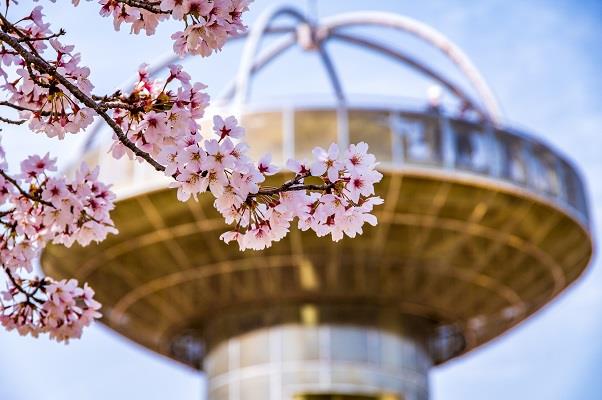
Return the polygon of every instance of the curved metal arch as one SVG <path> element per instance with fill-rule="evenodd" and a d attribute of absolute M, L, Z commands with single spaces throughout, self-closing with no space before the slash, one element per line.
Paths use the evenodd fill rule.
<path fill-rule="evenodd" d="M 411 34 L 436 47 L 457 66 L 466 77 L 479 95 L 491 120 L 497 123 L 501 118 L 500 108 L 493 93 L 480 73 L 464 52 L 441 33 L 427 25 L 411 18 L 391 13 L 374 11 L 363 11 L 346 13 L 323 19 L 320 23 L 318 36 L 326 38 L 338 29 L 351 26 L 366 25 L 371 25 L 388 27 Z"/>
<path fill-rule="evenodd" d="M 154 76 L 172 64 L 182 60 L 183 58 L 179 56 L 169 52 L 168 54 L 161 56 L 159 60 L 149 65 L 149 75 Z M 83 146 L 82 153 L 87 152 L 92 146 L 96 137 L 105 126 L 105 122 L 100 119 L 95 122 L 90 129 L 90 133 Z M 264 32 L 264 34 L 268 34 L 295 33 L 295 27 L 287 26 L 278 26 L 276 27 L 268 27 Z M 138 74 L 134 74 L 131 78 L 117 86 L 117 89 L 121 89 L 129 85 L 133 85 Z M 249 32 L 244 32 L 228 39 L 228 43 L 247 38 Z M 184 59 L 190 58 L 192 56 L 188 55 Z"/>
<path fill-rule="evenodd" d="M 438 82 L 480 115 L 486 117 L 486 112 L 460 87 L 425 65 L 412 57 L 398 50 L 383 45 L 371 40 L 355 35 L 337 32 L 332 32 L 329 39 L 335 39 L 348 44 L 354 45 L 361 48 L 365 48 L 392 58 L 408 65 L 424 75 Z M 250 75 L 253 76 L 295 44 L 296 40 L 295 35 L 291 35 L 273 44 L 255 60 L 250 71 Z M 232 99 L 236 90 L 236 80 L 232 80 L 226 86 L 218 98 L 220 101 L 228 101 Z"/>
<path fill-rule="evenodd" d="M 289 16 L 308 26 L 312 26 L 311 22 L 306 18 L 304 14 L 295 8 L 284 6 L 275 6 L 262 13 L 251 29 L 245 46 L 236 79 L 236 86 L 234 100 L 234 104 L 238 108 L 247 101 L 249 93 L 249 82 L 252 74 L 253 64 L 264 34 L 274 20 L 281 16 Z M 320 42 L 318 48 L 321 58 L 331 82 L 336 96 L 339 101 L 343 101 L 344 97 L 341 85 L 331 60 Z"/>
<path fill-rule="evenodd" d="M 316 27 L 317 33 L 318 50 L 331 82 L 337 98 L 342 105 L 344 101 L 343 90 L 331 60 L 322 43 L 331 38 L 362 46 L 389 56 L 405 63 L 440 83 L 478 112 L 494 122 L 499 122 L 500 116 L 499 107 L 491 90 L 476 68 L 462 50 L 437 31 L 425 24 L 407 17 L 390 13 L 369 11 L 347 13 L 325 19 Z M 298 36 L 294 34 L 295 28 L 290 26 L 274 27 L 270 25 L 275 19 L 283 15 L 288 15 L 309 26 L 313 26 L 303 13 L 291 7 L 276 6 L 262 13 L 258 21 L 250 31 L 229 40 L 248 38 L 234 86 L 230 85 L 226 88 L 224 97 L 229 98 L 234 97 L 234 104 L 241 106 L 247 99 L 249 94 L 249 79 L 258 71 L 293 45 Z M 470 97 L 456 85 L 423 64 L 400 52 L 364 38 L 337 32 L 341 28 L 355 25 L 369 25 L 386 26 L 412 34 L 440 49 L 464 74 L 480 96 L 485 106 L 484 112 Z M 264 34 L 292 33 L 291 37 L 277 43 L 255 61 L 255 57 Z M 178 59 L 173 56 L 169 56 L 152 66 L 149 72 L 154 75 Z M 95 124 L 84 146 L 84 151 L 89 149 L 94 139 L 102 128 L 102 124 Z"/>
<path fill-rule="evenodd" d="M 359 36 L 336 32 L 334 32 L 330 34 L 330 39 L 336 39 L 342 42 L 370 50 L 389 57 L 408 65 L 424 75 L 438 82 L 461 100 L 471 108 L 483 116 L 487 116 L 487 113 L 464 91 L 458 86 L 437 72 L 410 56 L 400 51 L 386 46 L 376 42 Z"/>
<path fill-rule="evenodd" d="M 289 35 L 274 43 L 256 58 L 253 64 L 250 72 L 251 76 L 255 74 L 265 67 L 290 48 L 297 42 L 296 35 Z M 236 93 L 236 88 L 237 80 L 235 78 L 227 84 L 218 97 L 218 101 L 230 101 Z"/>

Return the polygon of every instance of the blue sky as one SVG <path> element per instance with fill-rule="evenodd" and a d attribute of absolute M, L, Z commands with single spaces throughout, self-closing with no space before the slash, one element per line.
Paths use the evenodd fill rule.
<path fill-rule="evenodd" d="M 340 12 L 369 8 L 406 14 L 426 22 L 442 32 L 463 48 L 488 80 L 502 105 L 506 119 L 537 133 L 578 162 L 588 181 L 595 228 L 599 233 L 602 220 L 598 209 L 602 204 L 602 134 L 602 3 L 598 1 L 540 0 L 523 1 L 485 0 L 473 2 L 459 0 L 410 2 L 388 1 L 318 1 L 319 15 L 324 16 Z M 434 370 L 431 377 L 434 400 L 477 399 L 602 399 L 602 317 L 602 269 L 596 260 L 579 282 L 521 326 L 479 350 Z M 99 324 L 87 331 L 83 339 L 66 346 L 0 331 L 0 399 L 13 400 L 78 398 L 83 399 L 198 399 L 203 388 L 203 380 L 199 375 L 134 345 Z M 63 0 L 55 4 L 43 1 L 50 21 L 67 29 L 69 42 L 76 44 L 85 62 L 94 67 L 92 77 L 97 93 L 108 92 L 129 79 L 141 62 L 152 62 L 171 51 L 169 36 L 175 25 L 164 24 L 153 38 L 129 36 L 126 32 L 114 33 L 110 20 L 99 18 L 97 4 L 84 2 L 75 10 Z M 349 92 L 385 95 L 423 96 L 426 82 L 415 79 L 408 72 L 369 56 L 357 63 L 362 53 L 333 46 L 336 62 Z M 311 55 L 298 53 L 273 65 L 258 77 L 254 86 L 257 97 L 298 93 L 326 93 L 328 88 L 322 72 L 302 74 L 318 64 Z M 3 130 L 3 143 L 14 166 L 25 155 L 49 150 L 66 161 L 72 160 L 85 134 L 57 143 L 18 128 Z M 240 47 L 235 45 L 209 60 L 196 60 L 187 63 L 195 79 L 209 84 L 211 93 L 218 93 L 236 70 Z M 383 41 L 402 43 L 414 53 L 427 57 L 438 68 L 450 69 L 440 55 L 403 36 L 395 37 L 378 32 Z M 258 12 L 274 1 L 257 0 L 247 20 L 252 21 Z M 306 2 L 296 2 L 302 9 Z M 291 81 L 290 76 L 303 76 Z"/>

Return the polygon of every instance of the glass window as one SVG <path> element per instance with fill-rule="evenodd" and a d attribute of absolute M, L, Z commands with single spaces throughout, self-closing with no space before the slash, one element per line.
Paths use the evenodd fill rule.
<path fill-rule="evenodd" d="M 332 110 L 303 110 L 295 112 L 294 122 L 295 132 L 295 154 L 298 159 L 312 159 L 312 149 L 317 146 L 327 149 L 331 143 L 338 143 L 338 124 L 336 111 Z"/>
<path fill-rule="evenodd" d="M 442 164 L 442 134 L 439 119 L 434 117 L 409 117 L 403 116 L 395 124 L 394 129 L 402 138 L 404 153 L 404 159 L 410 163 L 433 164 Z"/>
<path fill-rule="evenodd" d="M 211 390 L 210 391 L 210 398 L 216 400 L 229 400 L 229 389 L 228 385 L 223 385 Z"/>
<path fill-rule="evenodd" d="M 278 112 L 263 112 L 261 113 L 251 113 L 244 116 L 242 121 L 242 125 L 245 129 L 246 135 L 246 141 L 249 145 L 249 155 L 252 159 L 257 160 L 267 153 L 273 154 L 273 162 L 283 166 L 283 158 L 283 122 L 282 113 Z"/>
<path fill-rule="evenodd" d="M 257 333 L 250 333 L 243 336 L 240 340 L 240 366 L 243 367 L 266 363 L 269 361 L 269 339 L 267 333 L 260 331 Z"/>
<path fill-rule="evenodd" d="M 223 343 L 212 351 L 211 352 L 208 357 L 205 357 L 204 362 L 204 368 L 210 376 L 215 376 L 227 372 L 229 369 L 229 356 L 228 345 L 227 343 Z"/>
<path fill-rule="evenodd" d="M 573 207 L 583 213 L 587 218 L 587 209 L 583 186 L 579 177 L 570 165 L 562 160 L 562 162 L 564 190 L 567 202 Z"/>
<path fill-rule="evenodd" d="M 366 395 L 338 394 L 302 394 L 294 396 L 293 400 L 401 400 L 399 396 L 391 394 L 375 395 Z"/>
<path fill-rule="evenodd" d="M 331 356 L 333 360 L 364 362 L 368 361 L 368 343 L 366 330 L 347 327 L 336 327 L 331 329 L 330 345 L 331 349 Z"/>
<path fill-rule="evenodd" d="M 555 195 L 560 194 L 560 182 L 556 165 L 556 159 L 551 152 L 550 152 L 542 146 L 534 146 L 532 151 L 533 163 L 533 167 L 531 177 L 534 188 L 540 191 Z"/>
<path fill-rule="evenodd" d="M 402 365 L 402 356 L 401 343 L 398 336 L 392 334 L 384 333 L 380 335 L 381 343 L 381 358 L 382 366 L 388 369 L 400 369 Z"/>
<path fill-rule="evenodd" d="M 501 177 L 520 183 L 526 183 L 527 177 L 527 172 L 525 158 L 524 144 L 521 139 L 505 132 L 498 132 L 496 136 L 498 140 L 501 159 Z"/>
<path fill-rule="evenodd" d="M 267 376 L 258 376 L 256 377 L 252 377 L 241 380 L 240 389 L 240 400 L 247 400 L 270 399 L 270 389 L 269 380 Z"/>
<path fill-rule="evenodd" d="M 366 142 L 369 146 L 369 151 L 376 156 L 377 160 L 386 162 L 392 160 L 392 144 L 391 131 L 389 123 L 389 113 L 384 111 L 360 110 L 349 110 L 348 115 L 349 143 Z"/>
<path fill-rule="evenodd" d="M 486 134 L 475 125 L 460 121 L 455 121 L 451 123 L 454 133 L 454 147 L 456 167 L 482 173 L 487 172 L 489 168 L 489 164 L 490 160 Z"/>
<path fill-rule="evenodd" d="M 297 327 L 288 327 L 282 329 L 282 342 L 283 346 L 282 351 L 282 357 L 284 361 L 305 360 L 315 360 L 319 359 L 319 337 L 317 329 L 310 329 L 306 327 L 301 328 Z"/>

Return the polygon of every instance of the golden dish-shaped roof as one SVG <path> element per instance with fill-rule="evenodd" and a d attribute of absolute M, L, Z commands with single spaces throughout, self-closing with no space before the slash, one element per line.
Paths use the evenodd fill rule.
<path fill-rule="evenodd" d="M 199 368 L 205 346 L 211 346 L 230 333 L 208 337 L 204 335 L 215 317 L 248 310 L 269 310 L 281 305 L 336 304 L 381 307 L 425 320 L 434 327 L 433 340 L 440 342 L 447 333 L 458 339 L 433 356 L 437 364 L 495 338 L 542 307 L 574 281 L 587 266 L 593 250 L 582 186 L 570 164 L 542 144 L 499 130 L 489 130 L 481 125 L 432 115 L 406 114 L 384 110 L 351 110 L 348 122 L 352 142 L 365 138 L 383 162 L 385 176 L 377 191 L 386 203 L 375 210 L 380 225 L 366 229 L 364 235 L 337 243 L 294 228 L 286 239 L 261 252 L 240 252 L 236 245 L 224 245 L 218 236 L 228 228 L 212 207 L 212 196 L 201 196 L 200 201 L 178 202 L 172 189 L 134 190 L 126 183 L 140 181 L 140 173 L 121 170 L 121 199 L 112 215 L 120 232 L 99 244 L 82 247 L 49 246 L 41 261 L 45 273 L 55 278 L 74 277 L 91 285 L 104 306 L 102 322 L 129 338 L 153 350 Z M 286 136 L 273 120 L 279 113 L 246 115 L 250 139 L 261 146 L 286 149 Z M 533 161 L 526 164 L 524 182 L 520 182 L 520 165 L 501 165 L 526 147 L 543 160 L 553 160 L 557 176 L 544 175 L 545 183 L 537 183 Z M 302 111 L 296 116 L 294 141 L 300 131 L 318 125 L 329 135 L 324 118 L 332 118 L 334 110 Z M 481 147 L 460 135 L 497 138 L 498 146 Z M 292 152 L 301 156 L 307 146 L 295 143 Z M 405 117 L 400 128 L 392 116 Z M 255 137 L 254 126 L 267 137 Z M 511 143 L 504 154 L 499 143 Z M 466 158 L 466 146 L 471 146 L 470 158 Z M 568 193 L 571 183 L 578 193 Z M 415 150 L 418 142 L 425 149 Z"/>

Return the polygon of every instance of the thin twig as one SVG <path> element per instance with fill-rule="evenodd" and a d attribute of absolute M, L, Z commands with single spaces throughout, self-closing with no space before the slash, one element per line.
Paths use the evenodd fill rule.
<path fill-rule="evenodd" d="M 98 105 L 100 109 L 106 110 L 111 109 L 122 109 L 135 112 L 143 111 L 143 108 L 140 107 L 135 105 L 126 103 L 119 101 L 109 101 L 105 102 L 101 101 Z"/>
<path fill-rule="evenodd" d="M 44 301 L 36 297 L 32 294 L 28 292 L 18 283 L 16 279 L 12 274 L 12 272 L 8 268 L 3 265 L 2 266 L 2 267 L 12 284 L 15 288 L 24 295 L 25 295 L 28 303 L 30 303 L 30 298 L 39 304 L 43 304 L 45 302 Z"/>
<path fill-rule="evenodd" d="M 9 124 L 20 125 L 27 121 L 25 120 L 14 120 L 0 116 L 0 122 L 4 122 Z"/>
<path fill-rule="evenodd" d="M 0 40 L 4 42 L 10 46 L 23 58 L 25 62 L 33 65 L 41 72 L 49 75 L 54 78 L 68 90 L 71 94 L 85 105 L 95 111 L 109 126 L 115 133 L 121 143 L 129 149 L 137 156 L 145 160 L 158 171 L 164 171 L 165 167 L 152 158 L 150 155 L 139 148 L 127 137 L 119 125 L 90 97 L 84 93 L 68 79 L 56 72 L 56 68 L 51 65 L 44 59 L 28 51 L 12 36 L 4 32 L 0 32 Z M 0 19 L 4 23 L 3 28 L 8 22 L 0 13 Z"/>
<path fill-rule="evenodd" d="M 158 1 L 131 0 L 116 0 L 117 2 L 134 7 L 146 10 L 156 14 L 171 14 L 171 11 L 164 11 L 159 8 L 160 2 Z"/>
<path fill-rule="evenodd" d="M 24 37 L 20 39 L 19 38 L 19 42 L 28 42 L 39 41 L 50 40 L 50 39 L 59 37 L 65 35 L 66 33 L 67 32 L 62 29 L 60 29 L 58 33 L 55 33 L 47 36 L 41 37 L 34 37 L 36 38 L 30 37 Z"/>
<path fill-rule="evenodd" d="M 254 197 L 264 195 L 270 196 L 285 192 L 307 190 L 320 191 L 324 192 L 332 189 L 336 186 L 336 182 L 323 185 L 310 184 L 295 186 L 288 186 L 285 184 L 280 187 L 275 188 L 271 189 L 267 189 L 261 190 L 254 194 L 250 194 L 249 197 Z"/>
<path fill-rule="evenodd" d="M 9 182 L 18 190 L 21 195 L 32 201 L 37 202 L 50 207 L 55 208 L 53 204 L 40 198 L 41 197 L 34 196 L 23 189 L 14 178 L 7 174 L 4 170 L 0 169 L 0 175 L 2 176 Z"/>
<path fill-rule="evenodd" d="M 95 111 L 109 126 L 115 133 L 119 141 L 137 156 L 143 159 L 157 170 L 163 172 L 166 168 L 153 159 L 151 155 L 137 147 L 127 136 L 113 118 L 106 113 L 107 109 L 120 108 L 137 111 L 136 107 L 120 101 L 108 101 L 118 99 L 118 92 L 109 97 L 89 96 L 84 93 L 68 79 L 57 72 L 55 67 L 43 58 L 35 51 L 29 51 L 20 44 L 21 40 L 12 36 L 6 32 L 16 32 L 23 39 L 23 34 L 3 16 L 0 14 L 1 27 L 4 32 L 0 32 L 0 40 L 14 49 L 24 60 L 27 67 L 34 66 L 39 71 L 53 78 L 81 102 Z M 333 189 L 336 184 L 330 183 L 323 185 L 308 184 L 300 185 L 301 180 L 308 175 L 297 175 L 294 179 L 277 188 L 265 189 L 249 195 L 248 199 L 259 196 L 272 196 L 284 192 L 306 190 L 320 191 L 324 192 Z M 119 2 L 134 7 L 140 8 L 157 13 L 166 13 L 155 7 L 160 5 L 159 1 L 125 0 L 116 0 Z M 0 102 L 0 105 L 11 107 L 23 111 L 35 111 L 6 102 Z M 22 194 L 28 198 L 35 201 L 42 200 L 33 197 L 17 185 L 16 181 L 12 180 Z M 11 179 L 2 171 L 2 175 Z M 44 204 L 51 205 L 50 203 L 40 201 Z"/>
<path fill-rule="evenodd" d="M 7 101 L 0 101 L 0 106 L 5 106 L 21 111 L 25 111 L 36 112 L 36 110 L 21 106 L 11 103 Z"/>

